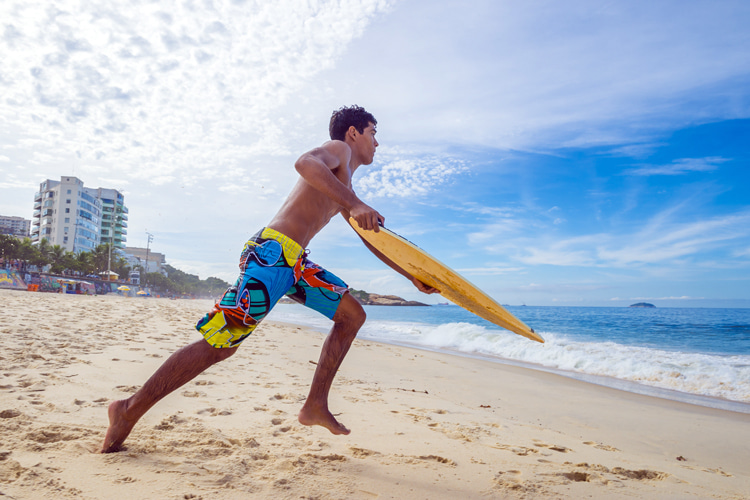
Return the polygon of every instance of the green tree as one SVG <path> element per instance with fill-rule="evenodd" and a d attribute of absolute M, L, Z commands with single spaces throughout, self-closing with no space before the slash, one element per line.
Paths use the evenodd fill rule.
<path fill-rule="evenodd" d="M 20 246 L 18 241 L 15 237 L 8 235 L 0 234 L 0 255 L 4 260 L 6 267 L 8 260 L 16 259 L 20 258 Z"/>
<path fill-rule="evenodd" d="M 131 268 L 125 259 L 118 255 L 113 251 L 112 255 L 111 270 L 119 275 L 119 279 L 127 280 L 130 272 Z"/>
<path fill-rule="evenodd" d="M 155 272 L 153 273 L 148 273 L 146 277 L 148 285 L 152 290 L 162 293 L 167 293 L 182 294 L 186 292 L 170 279 L 160 273 Z"/>
<path fill-rule="evenodd" d="M 93 273 L 96 269 L 96 265 L 94 261 L 94 256 L 93 252 L 81 252 L 74 256 L 73 270 L 80 272 L 82 275 L 86 276 Z"/>
<path fill-rule="evenodd" d="M 225 281 L 215 277 L 210 277 L 203 281 L 205 284 L 202 288 L 202 290 L 211 296 L 217 296 L 223 293 L 230 285 Z"/>
<path fill-rule="evenodd" d="M 181 294 L 188 294 L 196 296 L 210 297 L 214 298 L 223 292 L 229 287 L 230 284 L 218 278 L 212 277 L 202 280 L 197 276 L 186 273 L 167 264 L 164 269 L 167 271 L 169 279 L 174 285 L 170 290 Z M 159 273 L 150 273 L 147 278 L 150 284 L 152 284 L 152 276 Z"/>
<path fill-rule="evenodd" d="M 60 274 L 65 270 L 70 268 L 72 263 L 70 258 L 66 258 L 68 253 L 65 248 L 59 245 L 54 245 L 49 248 L 48 255 L 48 262 L 51 266 L 49 271 L 54 274 Z"/>
<path fill-rule="evenodd" d="M 93 265 L 95 271 L 99 273 L 107 271 L 107 266 L 109 259 L 109 254 L 110 244 L 99 244 L 91 253 L 91 257 Z"/>
<path fill-rule="evenodd" d="M 19 258 L 24 261 L 28 264 L 40 267 L 46 264 L 41 263 L 41 255 L 38 248 L 32 244 L 31 238 L 25 238 L 21 243 L 19 247 Z"/>
<path fill-rule="evenodd" d="M 37 262 L 32 262 L 32 264 L 40 268 L 53 263 L 52 252 L 52 246 L 46 238 L 43 238 L 36 247 L 38 252 L 35 256 Z"/>

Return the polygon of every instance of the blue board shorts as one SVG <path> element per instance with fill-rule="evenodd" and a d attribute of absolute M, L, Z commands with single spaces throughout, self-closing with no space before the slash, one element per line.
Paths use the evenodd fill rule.
<path fill-rule="evenodd" d="M 240 275 L 235 284 L 228 289 L 210 312 L 197 323 L 196 328 L 210 345 L 217 348 L 236 347 L 251 333 L 282 297 L 286 295 L 300 303 L 332 319 L 348 286 L 341 279 L 309 260 L 306 251 L 298 244 L 284 235 L 270 228 L 264 228 L 253 236 L 245 245 L 240 258 Z"/>

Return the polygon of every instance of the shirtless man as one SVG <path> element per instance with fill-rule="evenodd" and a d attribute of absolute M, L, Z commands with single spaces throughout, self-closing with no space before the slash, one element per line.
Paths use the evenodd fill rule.
<path fill-rule="evenodd" d="M 294 164 L 300 178 L 287 199 L 270 223 L 247 242 L 240 258 L 240 275 L 235 285 L 228 289 L 220 301 L 195 327 L 205 337 L 173 353 L 132 397 L 110 403 L 108 411 L 109 425 L 102 450 L 103 454 L 118 451 L 138 420 L 157 402 L 216 363 L 230 357 L 282 296 L 287 295 L 331 318 L 334 323 L 324 343 L 308 396 L 298 416 L 300 424 L 323 426 L 334 434 L 349 434 L 349 430 L 335 419 L 328 408 L 328 394 L 335 375 L 365 319 L 364 309 L 347 291 L 346 283 L 307 259 L 304 249 L 315 235 L 339 212 L 348 221 L 352 216 L 362 229 L 377 231 L 385 218 L 357 197 L 352 188 L 352 176 L 359 166 L 371 164 L 377 147 L 375 118 L 361 107 L 353 106 L 334 111 L 329 128 L 331 140 L 301 156 Z M 437 293 L 435 289 L 420 282 L 365 243 L 384 262 L 411 281 L 423 293 Z"/>

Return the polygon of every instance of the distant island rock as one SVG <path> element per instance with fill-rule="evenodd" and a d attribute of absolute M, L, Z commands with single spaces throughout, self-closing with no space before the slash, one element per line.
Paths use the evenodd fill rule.
<path fill-rule="evenodd" d="M 409 301 L 394 295 L 382 295 L 366 292 L 361 290 L 349 289 L 351 294 L 360 304 L 365 305 L 394 306 L 428 306 L 430 305 L 416 301 Z M 283 297 L 279 302 L 281 304 L 297 304 L 297 302 L 287 297 Z"/>
<path fill-rule="evenodd" d="M 349 289 L 351 294 L 360 304 L 365 305 L 399 306 L 429 306 L 427 304 L 416 301 L 409 301 L 394 295 L 382 295 L 366 292 L 361 290 Z"/>
<path fill-rule="evenodd" d="M 654 308 L 656 307 L 652 304 L 643 302 L 642 303 L 638 303 L 630 305 L 629 307 L 634 308 Z"/>

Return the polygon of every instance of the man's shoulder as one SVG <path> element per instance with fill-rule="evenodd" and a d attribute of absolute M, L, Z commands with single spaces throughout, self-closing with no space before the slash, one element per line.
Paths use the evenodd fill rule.
<path fill-rule="evenodd" d="M 352 152 L 351 148 L 346 142 L 338 140 L 331 140 L 324 143 L 319 147 L 311 151 L 312 154 L 324 160 L 329 166 L 348 165 Z"/>
<path fill-rule="evenodd" d="M 339 140 L 332 140 L 322 143 L 321 148 L 334 154 L 349 153 L 351 152 L 351 148 L 346 142 Z"/>

